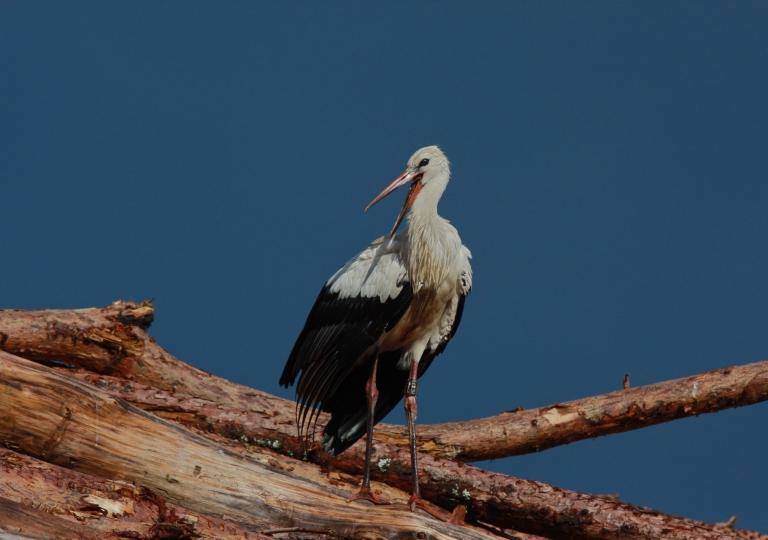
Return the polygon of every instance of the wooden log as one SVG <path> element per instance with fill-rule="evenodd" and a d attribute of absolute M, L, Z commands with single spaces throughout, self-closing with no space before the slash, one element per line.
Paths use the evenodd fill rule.
<path fill-rule="evenodd" d="M 0 540 L 36 539 L 51 538 L 89 540 L 99 540 L 103 537 L 97 531 L 90 531 L 83 526 L 51 514 L 43 510 L 14 501 L 0 497 Z"/>
<path fill-rule="evenodd" d="M 685 538 L 688 533 L 702 538 L 726 536 L 737 533 L 723 532 L 714 525 L 683 519 L 601 497 L 561 490 L 543 483 L 518 479 L 424 455 L 420 456 L 422 495 L 449 510 L 461 503 L 469 508 L 468 519 L 553 538 L 637 538 Z M 219 441 L 237 452 L 256 452 L 254 458 L 264 460 L 272 466 L 312 480 L 316 471 L 302 462 L 289 457 L 301 455 L 302 447 L 297 437 L 283 434 L 270 420 L 257 413 L 234 409 L 196 398 L 166 392 L 118 379 L 82 371 L 72 374 L 153 413 L 228 439 Z M 406 491 L 410 484 L 410 456 L 404 449 L 377 442 L 374 449 L 373 479 L 383 483 L 378 486 L 380 495 L 384 484 L 397 486 Z M 351 494 L 359 483 L 364 455 L 364 444 L 358 443 L 342 455 L 331 459 L 323 452 L 309 452 L 308 459 L 322 464 L 329 472 L 328 477 L 344 484 Z M 405 492 L 400 495 L 389 493 L 385 496 L 405 504 Z"/>
<path fill-rule="evenodd" d="M 146 330 L 154 319 L 154 307 L 147 302 L 139 303 L 117 301 L 106 307 L 69 310 L 0 310 L 0 350 L 41 363 L 59 362 L 83 368 L 91 372 L 119 377 L 157 388 L 180 392 L 244 410 L 249 410 L 292 422 L 295 415 L 295 403 L 226 380 L 189 365 L 170 354 L 156 343 Z"/>
<path fill-rule="evenodd" d="M 534 409 L 510 411 L 486 418 L 462 422 L 418 426 L 418 447 L 421 452 L 456 461 L 472 462 L 535 452 L 576 441 L 645 427 L 677 419 L 756 403 L 768 399 L 768 361 L 727 368 L 690 377 Z M 0 310 L 0 349 L 37 361 L 56 360 L 73 364 L 97 373 L 125 378 L 147 385 L 206 399 L 232 408 L 260 413 L 284 435 L 295 428 L 295 403 L 227 381 L 186 364 L 158 346 L 145 332 L 154 316 L 154 307 L 147 303 L 138 304 L 118 301 L 103 309 L 24 311 Z M 403 426 L 380 424 L 375 428 L 375 438 L 390 444 L 407 447 L 407 432 Z M 320 414 L 319 424 L 323 425 L 328 416 Z"/>
<path fill-rule="evenodd" d="M 148 305 L 116 303 L 104 310 L 53 311 L 45 312 L 0 312 L 0 346 L 14 350 L 41 361 L 54 359 L 79 363 L 99 372 L 122 374 L 135 380 L 146 380 L 172 390 L 191 390 L 196 396 L 207 395 L 221 407 L 221 403 L 237 404 L 244 410 L 272 419 L 272 423 L 285 429 L 290 428 L 293 422 L 293 403 L 228 382 L 186 365 L 160 348 L 146 334 L 146 318 L 152 315 L 153 309 Z M 470 506 L 475 519 L 489 521 L 499 526 L 510 526 L 520 522 L 531 531 L 550 534 L 548 527 L 554 530 L 551 534 L 556 536 L 564 523 L 571 527 L 576 520 L 568 512 L 575 498 L 584 497 L 591 503 L 590 496 L 565 491 L 538 483 L 513 486 L 520 494 L 522 503 L 513 498 L 505 504 L 498 504 L 498 491 L 510 489 L 510 478 L 497 474 L 495 479 L 483 471 L 468 469 L 477 481 L 468 483 L 461 472 L 449 471 L 445 464 L 438 461 L 437 476 L 427 475 L 423 480 L 435 484 L 427 496 L 449 506 L 457 503 L 456 493 L 476 488 L 479 495 Z M 678 519 L 656 513 L 643 515 L 627 504 L 617 510 L 598 502 L 593 505 L 597 510 L 593 516 L 587 512 L 587 522 L 597 516 L 596 523 L 620 510 L 639 515 L 639 522 L 624 527 L 631 532 L 645 526 L 653 528 L 652 522 L 666 524 L 665 519 Z M 397 449 L 387 449 L 386 456 L 395 455 L 389 476 L 383 473 L 380 478 L 395 485 L 403 485 L 402 475 L 391 475 L 398 468 L 407 469 L 408 455 Z M 353 452 L 340 457 L 340 463 L 325 462 L 326 466 L 352 471 L 360 470 L 360 456 Z M 716 534 L 712 527 L 680 519 L 681 527 L 670 534 L 678 534 L 697 526 L 702 534 Z M 535 512 L 553 517 L 550 524 L 527 525 Z M 590 528 L 579 525 L 580 529 L 569 536 L 591 538 Z M 540 495 L 542 489 L 565 495 L 549 499 Z M 762 378 L 757 376 L 751 388 L 761 393 Z M 553 408 L 549 407 L 538 410 L 545 416 Z M 13 324 L 16 316 L 27 323 Z M 521 510 L 518 515 L 513 511 L 516 504 Z M 280 407 L 289 406 L 290 415 Z M 441 480 L 448 482 L 442 487 L 438 487 Z M 605 534 L 611 534 L 609 527 L 604 529 Z M 128 326 L 129 321 L 140 326 Z M 30 317 L 36 321 L 29 325 Z"/>
<path fill-rule="evenodd" d="M 173 504 L 216 517 L 224 516 L 255 531 L 286 527 L 333 530 L 335 534 L 361 537 L 409 538 L 422 534 L 435 539 L 488 539 L 489 534 L 470 527 L 461 527 L 437 521 L 425 514 L 410 512 L 406 506 L 394 505 L 369 507 L 347 503 L 337 488 L 293 476 L 281 470 L 241 456 L 183 428 L 151 415 L 98 389 L 34 363 L 5 353 L 0 353 L 0 401 L 3 405 L 0 420 L 0 443 L 9 448 L 55 464 L 115 480 L 133 482 L 151 489 Z"/>
<path fill-rule="evenodd" d="M 76 538 L 104 538 L 110 536 L 129 538 L 191 538 L 197 535 L 232 540 L 256 539 L 269 540 L 269 538 L 241 528 L 230 522 L 185 509 L 167 502 L 151 490 L 126 482 L 118 482 L 57 466 L 8 449 L 0 448 L 0 529 L 20 530 L 52 537 L 62 537 L 65 533 Z M 30 522 L 40 524 L 30 529 Z"/>

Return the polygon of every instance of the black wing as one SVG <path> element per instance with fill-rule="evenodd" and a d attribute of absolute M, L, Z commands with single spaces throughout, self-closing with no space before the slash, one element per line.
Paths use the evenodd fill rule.
<path fill-rule="evenodd" d="M 378 340 L 382 333 L 396 325 L 413 299 L 413 291 L 409 281 L 398 283 L 402 288 L 397 296 L 382 302 L 378 296 L 370 297 L 358 296 L 342 298 L 327 285 L 321 291 L 293 348 L 280 379 L 280 384 L 288 388 L 299 377 L 296 391 L 298 404 L 297 417 L 301 436 L 308 417 L 310 422 L 318 409 L 331 413 L 334 417 L 345 408 L 343 404 L 346 394 L 360 391 L 364 392 L 365 380 L 356 388 L 359 372 L 365 372 L 366 380 L 370 367 L 369 362 L 356 363 L 365 352 Z"/>
<path fill-rule="evenodd" d="M 343 388 L 328 400 L 322 409 L 332 413 L 332 417 L 324 430 L 321 442 L 325 449 L 335 455 L 341 453 L 365 435 L 367 427 L 367 399 L 365 387 L 370 371 L 370 362 L 362 366 L 356 366 L 346 378 Z M 381 353 L 377 373 L 377 387 L 379 392 L 374 415 L 374 423 L 380 422 L 403 398 L 409 371 L 398 368 L 404 350 Z M 447 340 L 443 341 L 433 351 L 426 351 L 419 363 L 418 378 L 424 374 L 436 356 L 443 352 L 449 340 L 455 335 L 461 320 L 466 296 L 462 294 L 459 298 L 454 322 Z"/>

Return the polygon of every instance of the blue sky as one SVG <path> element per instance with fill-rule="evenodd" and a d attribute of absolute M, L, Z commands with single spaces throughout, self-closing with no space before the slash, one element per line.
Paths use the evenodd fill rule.
<path fill-rule="evenodd" d="M 156 298 L 157 318 L 150 332 L 174 355 L 218 375 L 289 398 L 276 381 L 322 283 L 370 241 L 390 230 L 405 193 L 397 193 L 364 214 L 362 208 L 403 170 L 407 158 L 419 147 L 438 143 L 453 162 L 453 179 L 439 207 L 473 252 L 474 284 L 457 337 L 421 381 L 419 423 L 461 420 L 619 390 L 624 372 L 636 386 L 768 358 L 768 181 L 768 4 L 759 2 L 485 3 L 468 2 L 308 3 L 3 2 L 0 6 L 0 166 L 2 247 L 0 307 L 29 309 L 103 306 L 116 299 Z M 738 513 L 740 526 L 768 532 L 768 469 L 765 456 L 768 405 L 762 404 L 485 464 L 489 469 L 591 493 L 619 493 L 622 500 L 701 520 L 724 521 Z M 399 406 L 387 420 L 405 422 Z"/>

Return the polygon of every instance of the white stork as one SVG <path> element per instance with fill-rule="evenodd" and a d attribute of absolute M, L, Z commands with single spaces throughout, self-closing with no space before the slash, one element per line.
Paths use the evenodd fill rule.
<path fill-rule="evenodd" d="M 334 455 L 341 453 L 367 433 L 365 471 L 361 490 L 350 500 L 365 499 L 375 503 L 383 502 L 370 490 L 370 468 L 373 426 L 384 418 L 403 397 L 409 430 L 413 480 L 413 489 L 409 504 L 412 510 L 418 505 L 433 513 L 421 499 L 418 480 L 415 434 L 417 381 L 456 332 L 461 318 L 465 299 L 472 286 L 471 254 L 461 241 L 456 229 L 437 213 L 438 202 L 449 181 L 450 165 L 445 155 L 436 145 L 419 149 L 409 160 L 406 170 L 369 204 L 366 210 L 402 185 L 411 184 L 407 196 L 391 233 L 374 241 L 339 270 L 324 285 L 290 354 L 279 383 L 287 388 L 299 376 L 297 388 L 297 415 L 300 437 L 319 409 L 332 415 L 323 432 L 321 445 Z M 407 225 L 398 233 L 397 228 L 409 210 Z"/>

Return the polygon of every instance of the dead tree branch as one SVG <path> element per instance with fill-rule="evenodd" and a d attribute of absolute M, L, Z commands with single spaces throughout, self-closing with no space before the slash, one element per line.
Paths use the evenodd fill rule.
<path fill-rule="evenodd" d="M 689 535 L 705 538 L 707 533 L 720 537 L 724 533 L 712 525 L 671 516 L 604 498 L 567 491 L 543 483 L 518 479 L 428 456 L 421 456 L 421 480 L 423 496 L 448 510 L 461 503 L 469 508 L 469 519 L 552 538 L 685 538 Z M 261 414 L 229 408 L 197 398 L 165 392 L 119 379 L 80 371 L 74 375 L 159 416 L 230 439 L 228 444 L 234 452 L 246 448 L 261 453 L 301 456 L 302 446 L 293 429 L 285 430 Z M 386 497 L 405 503 L 410 483 L 410 457 L 407 450 L 378 442 L 374 449 L 373 479 L 382 483 L 377 485 L 378 490 L 386 490 L 386 486 L 395 486 L 404 491 L 399 493 L 387 492 Z M 359 483 L 364 455 L 364 445 L 359 442 L 342 455 L 331 459 L 322 452 L 310 452 L 306 460 L 322 465 L 331 480 L 344 485 L 351 495 Z M 273 456 L 268 458 L 271 465 L 311 479 L 315 473 L 297 471 L 297 460 Z M 668 529 L 663 537 L 658 531 Z"/>
<path fill-rule="evenodd" d="M 529 410 L 509 411 L 490 417 L 462 422 L 419 426 L 418 448 L 422 452 L 448 459 L 468 462 L 493 459 L 536 452 L 577 441 L 646 427 L 683 418 L 749 405 L 768 400 L 768 360 L 747 365 L 730 367 L 685 378 L 653 384 Z M 379 440 L 400 446 L 408 445 L 407 431 L 402 426 L 382 425 L 377 427 L 376 436 Z"/>
<path fill-rule="evenodd" d="M 768 400 L 768 361 L 727 368 L 682 379 L 668 381 L 525 411 L 509 411 L 491 417 L 463 422 L 418 426 L 418 445 L 421 452 L 456 461 L 473 462 L 535 452 L 581 440 L 650 426 L 656 424 Z M 0 349 L 36 361 L 56 360 L 76 365 L 92 372 L 124 378 L 150 386 L 206 399 L 231 408 L 261 413 L 285 436 L 293 436 L 295 403 L 221 379 L 182 362 L 157 345 L 145 332 L 154 317 L 154 306 L 117 301 L 104 309 L 22 311 L 0 310 Z M 381 441 L 404 447 L 408 445 L 406 429 L 401 426 L 379 424 L 374 435 Z M 320 424 L 327 419 L 321 415 Z"/>
<path fill-rule="evenodd" d="M 72 310 L 42 310 L 36 311 L 0 310 L 0 350 L 38 362 L 54 361 L 80 367 L 91 372 L 123 378 L 153 387 L 211 400 L 230 407 L 262 413 L 291 423 L 294 419 L 294 403 L 213 375 L 181 361 L 156 344 L 146 331 L 154 318 L 154 308 L 151 304 L 117 301 L 107 307 Z"/>
<path fill-rule="evenodd" d="M 324 475 L 310 466 L 288 456 L 261 454 L 262 460 L 246 458 L 145 413 L 97 389 L 33 363 L 0 352 L 0 377 L 3 382 L 4 417 L 0 430 L 0 439 L 7 446 L 47 461 L 105 477 L 127 479 L 158 491 L 168 501 L 212 516 L 229 516 L 241 523 L 264 529 L 278 527 L 330 528 L 348 534 L 377 531 L 393 538 L 405 531 L 427 531 L 436 538 L 482 538 L 486 535 L 464 528 L 459 531 L 421 515 L 410 513 L 405 505 L 366 508 L 364 525 L 360 521 L 359 508 L 344 502 L 354 489 L 342 490 L 327 479 L 324 486 L 317 481 Z M 618 502 L 559 489 L 537 482 L 517 479 L 423 455 L 423 496 L 448 506 L 466 502 L 474 519 L 553 538 L 690 538 L 729 538 L 727 534 L 676 518 Z M 409 453 L 405 450 L 380 444 L 374 457 L 379 465 L 375 478 L 392 486 L 408 489 Z M 326 467 L 347 470 L 360 468 L 359 450 L 325 463 Z M 284 474 L 304 467 L 304 474 Z"/>
<path fill-rule="evenodd" d="M 209 516 L 234 516 L 240 526 L 263 531 L 265 527 L 317 529 L 332 526 L 344 531 L 429 531 L 438 538 L 487 536 L 481 531 L 462 527 L 460 534 L 407 511 L 393 530 L 391 510 L 367 509 L 362 523 L 358 505 L 342 503 L 358 483 L 363 451 L 356 447 L 333 461 L 320 452 L 308 455 L 314 464 L 289 456 L 302 457 L 295 434 L 294 403 L 220 379 L 185 364 L 157 346 L 145 331 L 155 311 L 151 305 L 117 302 L 103 309 L 28 312 L 0 311 L 0 348 L 44 363 L 65 362 L 105 376 L 51 370 L 0 352 L 0 442 L 33 456 L 87 473 L 130 480 L 163 494 L 164 499 Z M 498 435 L 507 453 L 520 454 L 595 436 L 765 400 L 768 366 L 758 363 L 529 411 L 506 413 L 487 419 L 435 427 L 436 431 L 459 429 L 459 433 L 437 441 L 429 426 L 419 426 L 423 448 L 438 455 L 451 455 L 469 459 L 485 459 L 494 451 L 463 443 L 462 427 L 471 423 L 469 439 L 476 439 L 503 420 L 509 436 L 490 433 L 491 440 Z M 493 473 L 428 456 L 421 456 L 424 496 L 448 509 L 462 503 L 469 507 L 469 520 L 554 538 L 744 538 L 743 534 L 605 499 Z M 393 500 L 405 500 L 408 496 L 394 488 L 410 489 L 408 451 L 383 443 L 376 446 L 376 487 Z M 230 439 L 197 436 L 140 411 L 100 391 L 99 386 L 156 414 Z M 178 469 L 192 459 L 212 477 Z M 398 428 L 383 426 L 384 438 L 398 442 Z M 86 379 L 97 388 L 77 382 L 72 375 Z M 160 442 L 147 440 L 146 433 L 157 434 Z M 4 407 L 13 395 L 16 409 Z M 524 419 L 518 432 L 511 428 Z"/>

